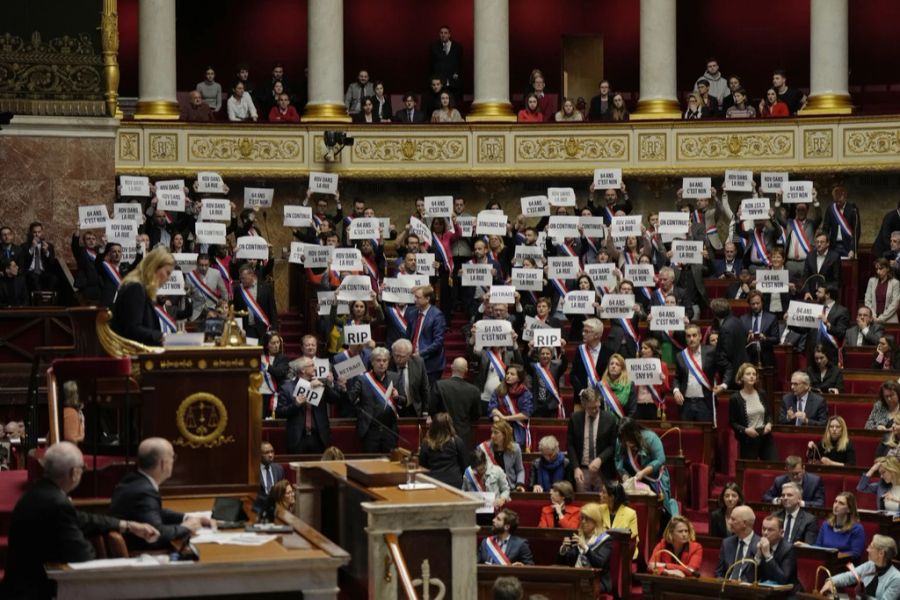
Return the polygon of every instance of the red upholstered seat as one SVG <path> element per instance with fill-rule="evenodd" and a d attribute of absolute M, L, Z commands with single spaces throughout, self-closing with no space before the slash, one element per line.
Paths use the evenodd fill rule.
<path fill-rule="evenodd" d="M 549 505 L 549 495 L 546 500 L 518 499 L 514 499 L 505 504 L 504 507 L 514 511 L 518 514 L 520 527 L 538 527 L 543 506 Z"/>
<path fill-rule="evenodd" d="M 639 552 L 642 557 L 647 557 L 655 544 L 657 537 L 656 532 L 649 532 L 649 517 L 647 511 L 647 505 L 640 502 L 633 502 L 628 505 L 637 513 L 639 542 L 638 543 Z M 654 540 L 652 544 L 650 540 Z"/>
<path fill-rule="evenodd" d="M 828 400 L 828 411 L 830 415 L 838 415 L 843 417 L 849 428 L 854 429 L 863 429 L 874 404 L 874 396 L 872 404 L 837 400 Z"/>
<path fill-rule="evenodd" d="M 710 466 L 705 464 L 693 462 L 689 466 L 689 487 L 691 503 L 691 508 L 699 510 L 707 510 L 710 491 L 709 483 L 710 479 Z"/>
<path fill-rule="evenodd" d="M 52 366 L 58 380 L 76 379 L 87 380 L 108 377 L 126 377 L 131 375 L 131 360 L 128 356 L 123 358 L 103 357 L 73 357 L 54 360 Z"/>
<path fill-rule="evenodd" d="M 567 452 L 567 421 L 560 421 L 556 424 L 539 424 L 532 423 L 530 427 L 532 435 L 532 452 L 539 452 L 538 443 L 541 438 L 548 435 L 552 435 L 558 440 L 561 451 Z"/>

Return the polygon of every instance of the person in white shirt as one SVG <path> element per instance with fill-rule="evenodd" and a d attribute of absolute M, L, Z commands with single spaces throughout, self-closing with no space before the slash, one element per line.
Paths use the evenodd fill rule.
<path fill-rule="evenodd" d="M 244 84 L 239 81 L 234 86 L 232 95 L 227 102 L 227 106 L 229 121 L 233 122 L 246 121 L 257 121 L 258 117 L 257 111 L 254 105 L 249 93 L 245 91 Z"/>

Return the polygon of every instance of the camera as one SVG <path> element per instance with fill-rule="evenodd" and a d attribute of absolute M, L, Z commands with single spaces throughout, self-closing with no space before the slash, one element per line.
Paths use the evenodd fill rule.
<path fill-rule="evenodd" d="M 352 146 L 354 143 L 354 138 L 346 134 L 348 133 L 341 131 L 330 131 L 326 130 L 324 133 L 324 143 L 326 150 L 324 157 L 326 162 L 333 162 L 345 146 Z"/>

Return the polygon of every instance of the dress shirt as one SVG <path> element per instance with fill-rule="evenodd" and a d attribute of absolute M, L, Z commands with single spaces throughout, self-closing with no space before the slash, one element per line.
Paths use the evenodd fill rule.
<path fill-rule="evenodd" d="M 686 389 L 683 394 L 685 398 L 704 398 L 704 388 L 689 371 L 687 379 L 687 384 Z M 702 356 L 701 347 L 698 347 L 697 351 L 692 354 L 696 361 L 696 363 L 702 367 Z"/>
<path fill-rule="evenodd" d="M 825 256 L 826 255 L 818 254 L 817 253 L 816 258 L 817 272 L 821 272 L 823 264 L 824 264 Z"/>
<path fill-rule="evenodd" d="M 789 513 L 786 512 L 784 520 L 784 539 L 789 540 L 791 539 L 791 533 L 792 529 L 796 526 L 797 519 L 800 509 L 799 505 L 793 512 Z M 774 554 L 774 549 L 772 550 L 773 554 Z"/>
<path fill-rule="evenodd" d="M 585 417 L 584 436 L 584 440 L 582 462 L 582 466 L 588 466 L 595 456 L 591 456 L 591 448 L 594 444 L 596 438 L 596 434 L 599 416 L 592 417 L 586 414 Z M 596 455 L 596 448 L 594 448 L 594 452 Z"/>

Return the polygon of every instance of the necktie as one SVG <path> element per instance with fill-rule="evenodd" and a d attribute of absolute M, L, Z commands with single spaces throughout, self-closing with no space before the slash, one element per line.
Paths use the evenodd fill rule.
<path fill-rule="evenodd" d="M 313 408 L 311 404 L 307 403 L 305 406 L 305 430 L 307 434 L 311 433 L 313 428 Z"/>
<path fill-rule="evenodd" d="M 271 466 L 267 464 L 264 469 L 264 484 L 265 490 L 268 495 L 273 485 L 272 479 Z"/>
<path fill-rule="evenodd" d="M 594 416 L 589 416 L 589 435 L 588 446 L 589 458 L 591 462 L 595 457 L 595 434 L 594 430 L 595 418 Z"/>
<path fill-rule="evenodd" d="M 863 332 L 864 331 L 860 330 L 857 337 L 857 346 L 862 346 L 863 344 L 864 339 Z"/>
<path fill-rule="evenodd" d="M 445 55 L 448 55 L 449 53 L 449 43 L 444 43 L 443 47 Z"/>
<path fill-rule="evenodd" d="M 793 515 L 788 513 L 785 525 L 785 537 L 791 544 L 793 541 L 791 537 L 791 534 Z"/>
<path fill-rule="evenodd" d="M 753 332 L 755 333 L 759 333 L 760 331 L 760 315 L 756 315 L 754 316 L 753 327 Z"/>
<path fill-rule="evenodd" d="M 34 258 L 33 265 L 32 269 L 34 273 L 39 275 L 42 271 L 41 256 L 41 246 L 34 247 Z"/>
<path fill-rule="evenodd" d="M 419 340 L 425 314 L 421 311 L 418 316 L 417 322 L 415 328 L 412 342 L 414 350 L 419 351 Z"/>
<path fill-rule="evenodd" d="M 744 555 L 745 543 L 742 539 L 739 544 L 735 558 L 735 562 L 741 560 Z M 744 565 L 740 565 L 733 570 L 731 577 L 733 579 L 740 579 L 741 572 Z"/>
<path fill-rule="evenodd" d="M 404 392 L 404 396 L 409 400 L 410 398 L 409 379 L 408 372 L 408 368 L 405 366 L 400 369 L 400 377 Z"/>

